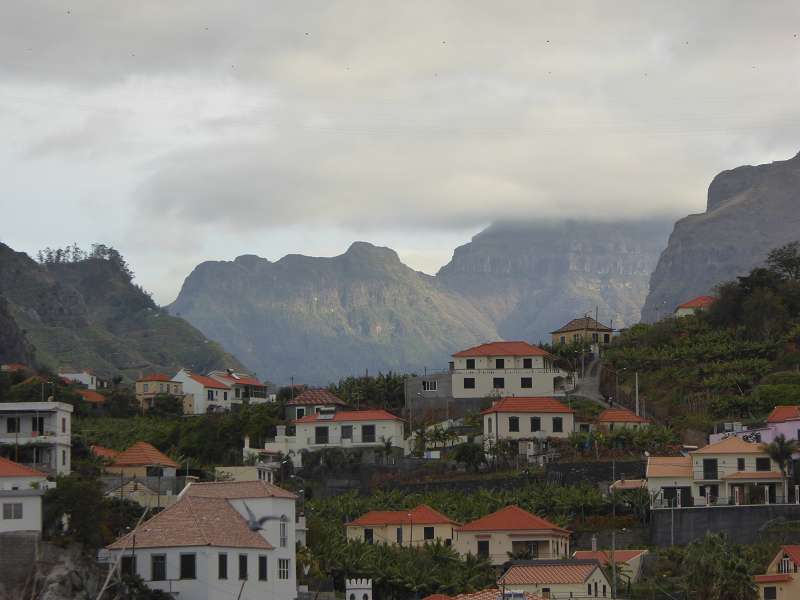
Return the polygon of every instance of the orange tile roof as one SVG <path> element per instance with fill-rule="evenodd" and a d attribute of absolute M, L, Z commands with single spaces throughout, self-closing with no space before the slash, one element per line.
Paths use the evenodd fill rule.
<path fill-rule="evenodd" d="M 135 534 L 135 544 L 137 548 L 158 548 L 204 546 L 213 546 L 235 548 L 273 549 L 272 545 L 259 533 L 251 531 L 246 521 L 225 498 L 207 498 L 185 497 L 148 520 L 134 531 L 120 538 L 106 548 L 113 550 L 119 550 L 131 545 L 133 540 L 128 545 L 128 538 Z"/>
<path fill-rule="evenodd" d="M 650 423 L 650 420 L 637 415 L 633 412 L 625 408 L 607 408 L 598 416 L 597 421 L 599 423 Z"/>
<path fill-rule="evenodd" d="M 690 453 L 691 454 L 765 454 L 764 447 L 762 444 L 747 442 L 735 436 L 731 436 L 709 445 L 703 447 Z"/>
<path fill-rule="evenodd" d="M 601 323 L 593 318 L 587 316 L 570 320 L 567 324 L 556 330 L 551 332 L 551 336 L 553 334 L 564 333 L 574 331 L 584 331 L 582 330 L 613 332 L 613 330 L 608 326 Z"/>
<path fill-rule="evenodd" d="M 770 480 L 775 479 L 782 479 L 783 475 L 779 472 L 771 471 L 758 471 L 754 472 L 738 471 L 721 477 L 723 480 L 740 479 L 746 480 L 757 479 L 766 479 Z"/>
<path fill-rule="evenodd" d="M 272 498 L 296 499 L 297 497 L 294 493 L 264 481 L 242 481 L 240 482 L 217 482 L 193 483 L 184 490 L 183 495 L 193 497 L 235 499 Z"/>
<path fill-rule="evenodd" d="M 584 583 L 592 574 L 596 570 L 600 568 L 596 561 L 579 561 L 572 559 L 554 561 L 541 561 L 537 563 L 513 564 L 499 580 L 507 586 L 541 584 L 577 584 Z"/>
<path fill-rule="evenodd" d="M 459 594 L 455 596 L 450 596 L 443 594 L 435 594 L 425 597 L 424 600 L 501 600 L 502 593 L 501 589 L 493 588 L 476 592 Z M 523 595 L 524 600 L 542 600 L 541 596 L 531 592 L 524 592 Z"/>
<path fill-rule="evenodd" d="M 35 477 L 46 478 L 45 474 L 32 468 L 26 466 L 2 457 L 0 457 L 0 477 Z"/>
<path fill-rule="evenodd" d="M 426 505 L 420 505 L 410 510 L 390 511 L 370 511 L 346 525 L 361 526 L 378 526 L 394 524 L 412 524 L 419 525 L 446 524 L 461 525 L 452 519 Z"/>
<path fill-rule="evenodd" d="M 3 370 L 10 372 L 18 371 L 23 370 L 29 370 L 29 367 L 27 365 L 20 363 L 9 363 L 2 365 Z"/>
<path fill-rule="evenodd" d="M 689 309 L 698 308 L 706 308 L 713 304 L 716 300 L 716 298 L 712 296 L 705 295 L 701 295 L 679 305 L 677 308 Z"/>
<path fill-rule="evenodd" d="M 561 533 L 569 533 L 569 531 L 554 524 L 517 506 L 511 505 L 459 527 L 459 531 L 515 531 L 548 530 Z"/>
<path fill-rule="evenodd" d="M 790 420 L 796 420 L 800 419 L 800 406 L 778 406 L 774 407 L 767 419 L 767 423 L 775 423 L 784 422 Z"/>
<path fill-rule="evenodd" d="M 209 377 L 216 379 L 222 380 L 222 382 L 232 386 L 237 384 L 242 385 L 249 385 L 253 386 L 264 387 L 266 384 L 249 374 L 236 372 L 236 377 L 226 373 L 213 372 L 209 374 Z"/>
<path fill-rule="evenodd" d="M 101 404 L 106 401 L 106 397 L 96 391 L 84 389 L 77 389 L 77 393 L 82 396 L 84 400 L 93 404 Z"/>
<path fill-rule="evenodd" d="M 456 353 L 452 355 L 453 357 L 504 356 L 550 356 L 549 353 L 538 347 L 530 344 L 524 341 L 496 341 L 482 344 Z"/>
<path fill-rule="evenodd" d="M 171 382 L 172 378 L 168 375 L 161 373 L 155 373 L 153 374 L 145 375 L 136 380 L 138 382 Z"/>
<path fill-rule="evenodd" d="M 115 450 L 98 445 L 92 445 L 90 448 L 92 453 L 97 457 L 101 458 L 112 459 L 116 458 L 118 456 L 119 452 Z"/>
<path fill-rule="evenodd" d="M 208 388 L 229 390 L 231 388 L 226 384 L 209 377 L 192 373 L 188 373 L 188 376 L 195 381 Z"/>
<path fill-rule="evenodd" d="M 402 419 L 384 410 L 363 410 L 361 411 L 342 411 L 335 413 L 332 418 L 320 418 L 319 414 L 308 415 L 292 421 L 292 423 L 333 422 L 367 421 L 388 420 L 402 421 Z"/>
<path fill-rule="evenodd" d="M 482 414 L 499 413 L 572 413 L 576 412 L 555 398 L 551 397 L 505 397 L 497 401 L 489 408 L 483 411 Z"/>
<path fill-rule="evenodd" d="M 597 560 L 602 566 L 606 566 L 610 561 L 611 552 L 606 550 L 601 550 L 597 551 L 575 551 L 572 558 L 586 560 Z M 628 562 L 648 552 L 646 549 L 633 549 L 631 550 L 614 550 L 614 563 Z"/>
<path fill-rule="evenodd" d="M 772 583 L 787 582 L 792 581 L 793 578 L 791 574 L 785 573 L 777 573 L 775 574 L 767 574 L 755 575 L 753 578 L 756 583 Z"/>
<path fill-rule="evenodd" d="M 612 483 L 611 488 L 618 490 L 627 490 L 645 488 L 646 486 L 646 479 L 631 479 L 629 480 L 618 480 Z"/>
<path fill-rule="evenodd" d="M 786 554 L 796 565 L 800 566 L 800 545 L 785 545 L 781 547 L 781 552 Z"/>
<path fill-rule="evenodd" d="M 117 455 L 111 467 L 123 467 L 146 466 L 158 465 L 175 468 L 179 468 L 178 464 L 147 442 L 140 441 Z"/>
<path fill-rule="evenodd" d="M 346 406 L 346 403 L 329 391 L 325 389 L 309 389 L 287 402 L 287 405 L 339 405 Z"/>
<path fill-rule="evenodd" d="M 692 460 L 690 456 L 662 457 L 650 456 L 647 461 L 646 478 L 658 477 L 692 478 Z"/>

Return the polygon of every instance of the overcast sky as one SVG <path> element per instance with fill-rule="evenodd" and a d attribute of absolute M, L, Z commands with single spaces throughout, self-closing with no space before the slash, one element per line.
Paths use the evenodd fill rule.
<path fill-rule="evenodd" d="M 800 151 L 800 4 L 796 2 L 544 2 L 454 1 L 394 2 L 144 1 L 133 2 L 4 0 L 0 12 L 0 241 L 33 254 L 39 247 L 98 241 L 117 246 L 131 262 L 139 280 L 162 304 L 173 300 L 185 277 L 198 262 L 252 253 L 274 260 L 289 252 L 335 256 L 357 239 L 395 248 L 406 263 L 432 274 L 450 258 L 453 249 L 496 218 L 680 216 L 704 210 L 706 188 L 714 174 L 726 168 L 788 158 Z"/>

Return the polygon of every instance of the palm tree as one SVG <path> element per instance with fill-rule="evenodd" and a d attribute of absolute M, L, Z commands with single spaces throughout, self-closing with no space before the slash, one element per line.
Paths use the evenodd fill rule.
<path fill-rule="evenodd" d="M 392 454 L 393 450 L 392 437 L 381 436 L 380 441 L 382 445 L 380 449 L 380 452 L 383 457 L 383 463 L 388 465 L 388 459 Z"/>
<path fill-rule="evenodd" d="M 791 465 L 792 455 L 798 451 L 798 443 L 794 440 L 787 440 L 782 433 L 774 438 L 772 442 L 766 446 L 765 450 L 769 457 L 778 464 L 783 478 L 784 488 L 784 502 L 788 502 L 788 495 L 787 474 L 789 466 Z"/>

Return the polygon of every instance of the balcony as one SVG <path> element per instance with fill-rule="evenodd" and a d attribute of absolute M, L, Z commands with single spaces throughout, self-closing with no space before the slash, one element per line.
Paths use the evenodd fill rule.
<path fill-rule="evenodd" d="M 453 368 L 449 371 L 454 374 L 471 375 L 491 375 L 496 374 L 500 375 L 507 374 L 521 374 L 519 375 L 528 374 L 532 375 L 539 374 L 558 374 L 562 373 L 561 369 L 552 367 L 548 368 L 508 368 L 498 369 L 494 368 L 478 369 L 461 369 Z"/>

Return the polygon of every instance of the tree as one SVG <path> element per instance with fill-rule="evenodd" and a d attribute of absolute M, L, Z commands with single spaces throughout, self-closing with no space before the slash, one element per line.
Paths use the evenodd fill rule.
<path fill-rule="evenodd" d="M 707 600 L 758 600 L 758 591 L 750 572 L 750 568 L 742 553 L 741 549 L 731 544 L 725 535 L 708 533 L 705 538 L 692 542 L 688 547 L 681 563 L 682 579 L 682 586 L 689 597 Z"/>
<path fill-rule="evenodd" d="M 474 443 L 466 443 L 458 446 L 455 451 L 453 457 L 456 461 L 465 463 L 469 469 L 477 472 L 482 464 L 485 464 L 486 460 L 485 454 L 481 445 Z"/>
<path fill-rule="evenodd" d="M 785 278 L 795 280 L 800 279 L 800 242 L 794 241 L 782 246 L 774 249 L 769 252 L 766 262 L 770 269 L 778 273 Z"/>
<path fill-rule="evenodd" d="M 85 545 L 92 552 L 110 541 L 112 535 L 108 526 L 109 509 L 104 497 L 102 484 L 99 479 L 74 474 L 64 477 L 57 477 L 56 488 L 47 491 L 43 499 L 44 510 L 43 519 L 43 528 L 46 533 L 52 536 L 66 537 L 72 541 Z M 66 520 L 67 528 L 62 526 Z"/>
<path fill-rule="evenodd" d="M 787 484 L 787 472 L 788 468 L 791 463 L 793 454 L 798 451 L 798 443 L 794 440 L 787 440 L 783 434 L 778 434 L 771 443 L 766 446 L 766 451 L 770 458 L 776 462 L 780 468 L 783 479 L 784 487 L 784 501 L 788 501 Z"/>

